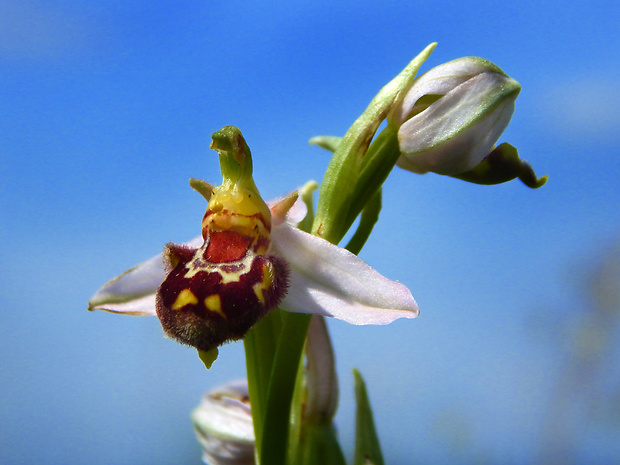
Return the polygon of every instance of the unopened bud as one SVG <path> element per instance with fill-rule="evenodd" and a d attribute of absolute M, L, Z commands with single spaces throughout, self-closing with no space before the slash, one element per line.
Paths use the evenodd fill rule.
<path fill-rule="evenodd" d="M 416 79 L 389 117 L 390 123 L 398 127 L 398 139 L 401 156 L 396 164 L 402 168 L 420 174 L 431 172 L 446 175 L 459 174 L 475 168 L 493 149 L 496 142 L 509 123 L 514 110 L 514 103 L 521 89 L 520 85 L 489 61 L 475 57 L 464 57 L 436 67 Z"/>
<path fill-rule="evenodd" d="M 254 465 L 254 445 L 255 441 L 251 411 L 249 403 L 247 381 L 236 381 L 215 389 L 204 395 L 199 406 L 192 413 L 191 418 L 199 441 L 203 450 L 203 463 L 210 465 Z"/>

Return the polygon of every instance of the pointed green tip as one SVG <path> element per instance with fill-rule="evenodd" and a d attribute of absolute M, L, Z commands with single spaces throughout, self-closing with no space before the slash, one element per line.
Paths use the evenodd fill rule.
<path fill-rule="evenodd" d="M 384 465 L 383 456 L 376 430 L 373 416 L 367 392 L 365 383 L 359 371 L 355 368 L 353 371 L 356 405 L 356 426 L 355 453 L 353 465 L 364 465 L 371 463 L 374 465 Z"/>
<path fill-rule="evenodd" d="M 236 126 L 228 125 L 217 131 L 212 134 L 212 139 L 211 148 L 218 151 L 233 152 L 237 152 L 242 145 L 245 145 L 241 132 Z"/>
<path fill-rule="evenodd" d="M 222 129 L 212 134 L 212 142 L 210 147 L 219 153 L 221 171 L 224 179 L 236 183 L 243 183 L 252 179 L 252 160 L 250 150 L 240 130 L 234 126 L 224 126 Z"/>
<path fill-rule="evenodd" d="M 521 160 L 521 165 L 517 170 L 517 176 L 522 183 L 526 186 L 533 189 L 537 189 L 545 185 L 547 181 L 549 176 L 545 175 L 541 177 L 537 177 L 536 173 L 530 164 L 526 162 Z"/>
<path fill-rule="evenodd" d="M 208 371 L 217 358 L 218 358 L 219 352 L 217 348 L 214 348 L 208 351 L 204 351 L 198 350 L 199 357 L 205 366 Z"/>
<path fill-rule="evenodd" d="M 492 185 L 507 182 L 516 178 L 520 180 L 528 187 L 535 189 L 542 187 L 547 181 L 548 175 L 538 177 L 530 164 L 519 157 L 517 149 L 508 143 L 502 143 L 497 147 L 484 159 L 479 164 L 469 171 L 456 175 L 451 176 L 472 183 Z"/>
<path fill-rule="evenodd" d="M 200 193 L 209 203 L 214 187 L 214 186 L 205 181 L 198 179 L 194 178 L 190 178 L 189 183 L 191 188 Z"/>
<path fill-rule="evenodd" d="M 342 140 L 342 137 L 334 136 L 314 136 L 309 141 L 309 145 L 315 145 L 331 152 L 335 152 L 338 146 Z"/>
<path fill-rule="evenodd" d="M 537 189 L 545 185 L 549 177 L 548 175 L 545 175 L 539 178 L 538 178 L 533 181 L 530 179 L 524 179 L 520 178 L 523 183 L 528 187 L 532 188 L 533 189 Z"/>

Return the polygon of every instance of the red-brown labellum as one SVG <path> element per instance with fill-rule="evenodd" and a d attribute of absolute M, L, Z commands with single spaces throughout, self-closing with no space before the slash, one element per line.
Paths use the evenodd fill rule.
<path fill-rule="evenodd" d="M 171 270 L 157 292 L 156 311 L 166 335 L 180 342 L 197 348 L 202 351 L 208 351 L 228 341 L 241 339 L 252 326 L 278 304 L 286 294 L 288 278 L 288 265 L 279 256 L 256 253 L 264 247 L 265 237 L 246 235 L 235 230 L 207 231 L 205 241 L 201 248 L 194 249 L 174 244 L 167 244 L 165 253 Z"/>

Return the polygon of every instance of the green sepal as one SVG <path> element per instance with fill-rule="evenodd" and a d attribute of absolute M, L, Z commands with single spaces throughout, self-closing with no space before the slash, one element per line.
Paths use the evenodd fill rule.
<path fill-rule="evenodd" d="M 451 176 L 472 183 L 490 185 L 503 183 L 518 178 L 528 187 L 535 189 L 542 187 L 548 179 L 547 175 L 538 178 L 530 164 L 519 158 L 518 151 L 515 147 L 507 143 L 503 143 L 497 147 L 475 167 L 472 170 L 456 175 Z"/>
<path fill-rule="evenodd" d="M 208 371 L 217 358 L 218 358 L 219 352 L 217 348 L 214 348 L 208 351 L 204 351 L 198 350 L 199 357 L 205 366 Z"/>
<path fill-rule="evenodd" d="M 361 214 L 360 221 L 356 231 L 349 241 L 345 248 L 352 253 L 358 255 L 368 239 L 373 229 L 379 218 L 379 214 L 382 207 L 382 188 L 379 188 L 364 208 Z"/>
<path fill-rule="evenodd" d="M 315 145 L 331 152 L 334 153 L 339 145 L 343 138 L 338 136 L 315 136 L 309 140 L 309 145 Z"/>
<path fill-rule="evenodd" d="M 316 181 L 311 180 L 305 183 L 298 191 L 300 197 L 306 206 L 307 211 L 306 215 L 301 222 L 297 224 L 297 228 L 305 232 L 310 232 L 314 219 L 314 213 L 313 194 L 315 190 L 319 187 Z"/>
<path fill-rule="evenodd" d="M 355 394 L 357 407 L 356 414 L 356 428 L 355 451 L 353 465 L 383 465 L 384 463 L 379 441 L 374 424 L 374 420 L 367 393 L 366 387 L 362 377 L 358 370 L 354 369 L 353 372 L 354 378 Z"/>
<path fill-rule="evenodd" d="M 433 43 L 427 47 L 415 58 L 391 81 L 379 91 L 359 118 L 354 122 L 338 145 L 329 164 L 320 188 L 317 210 L 312 233 L 333 243 L 338 243 L 365 205 L 357 202 L 355 196 L 362 191 L 358 187 L 358 179 L 364 164 L 363 160 L 378 128 L 388 115 L 404 91 L 410 87 L 419 68 L 428 57 L 437 44 Z M 357 213 L 350 212 L 352 203 L 359 206 Z M 380 184 L 368 195 L 372 196 Z M 354 218 L 349 222 L 350 217 Z"/>

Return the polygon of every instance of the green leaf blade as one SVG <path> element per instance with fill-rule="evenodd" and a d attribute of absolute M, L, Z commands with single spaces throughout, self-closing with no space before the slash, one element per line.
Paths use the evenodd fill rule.
<path fill-rule="evenodd" d="M 356 429 L 355 452 L 353 465 L 384 465 L 383 457 L 378 437 L 375 428 L 374 419 L 370 405 L 365 384 L 361 375 L 358 370 L 354 369 L 353 372 L 354 378 L 355 394 L 357 407 L 356 416 Z"/>

